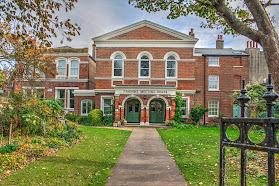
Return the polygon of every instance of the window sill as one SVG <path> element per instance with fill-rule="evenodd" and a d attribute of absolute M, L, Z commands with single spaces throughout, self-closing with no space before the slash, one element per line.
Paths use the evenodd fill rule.
<path fill-rule="evenodd" d="M 221 91 L 219 89 L 217 90 L 207 90 L 210 91 Z"/>
<path fill-rule="evenodd" d="M 242 68 L 244 66 L 234 66 L 232 67 L 238 68 Z"/>
<path fill-rule="evenodd" d="M 220 65 L 208 65 L 208 67 L 220 67 Z"/>
<path fill-rule="evenodd" d="M 220 117 L 218 115 L 208 115 L 208 118 Z"/>

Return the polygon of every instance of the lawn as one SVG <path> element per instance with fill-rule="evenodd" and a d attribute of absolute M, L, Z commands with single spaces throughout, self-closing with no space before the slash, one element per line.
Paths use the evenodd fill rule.
<path fill-rule="evenodd" d="M 188 182 L 193 185 L 219 185 L 219 151 L 220 131 L 219 127 L 210 128 L 200 127 L 193 129 L 158 129 L 158 131 L 177 164 Z M 247 185 L 267 185 L 267 177 L 258 169 L 266 169 L 266 165 L 265 163 L 260 166 L 254 166 L 259 164 L 258 159 L 264 159 L 265 155 L 254 153 L 250 151 L 247 156 L 248 162 L 247 172 L 251 173 L 247 175 Z M 239 150 L 235 148 L 227 148 L 226 178 L 227 176 L 226 185 L 240 185 L 240 165 L 239 167 L 240 155 Z M 236 135 L 238 131 L 229 128 L 230 135 Z"/>
<path fill-rule="evenodd" d="M 1 181 L 0 185 L 78 185 L 86 185 L 90 184 L 97 185 L 104 185 L 110 175 L 112 170 L 124 147 L 131 132 L 128 131 L 88 127 L 79 127 L 79 129 L 83 131 L 87 138 L 83 140 L 80 144 L 72 148 L 62 150 L 51 156 L 40 159 L 15 173 Z"/>

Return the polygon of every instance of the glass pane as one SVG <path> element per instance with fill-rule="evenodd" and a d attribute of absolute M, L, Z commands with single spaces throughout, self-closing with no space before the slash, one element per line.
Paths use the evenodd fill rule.
<path fill-rule="evenodd" d="M 73 91 L 75 90 L 70 90 L 70 98 L 74 98 L 74 96 Z"/>
<path fill-rule="evenodd" d="M 135 106 L 135 112 L 139 112 L 139 103 L 136 103 Z"/>
<path fill-rule="evenodd" d="M 182 115 L 187 115 L 186 110 L 186 108 L 185 107 L 181 107 L 182 113 Z"/>
<path fill-rule="evenodd" d="M 114 58 L 116 59 L 121 59 L 123 58 L 119 55 Z"/>
<path fill-rule="evenodd" d="M 154 101 L 150 104 L 151 109 L 151 113 L 152 111 L 154 114 L 155 110 L 155 101 Z"/>
<path fill-rule="evenodd" d="M 169 55 L 168 60 L 174 60 L 176 59 L 172 56 L 170 56 Z"/>
<path fill-rule="evenodd" d="M 86 105 L 86 101 L 82 101 L 82 113 L 85 114 L 86 114 L 86 108 L 87 110 Z"/>
<path fill-rule="evenodd" d="M 106 115 L 107 114 L 111 114 L 111 107 L 104 107 L 104 114 Z"/>
<path fill-rule="evenodd" d="M 66 61 L 62 60 L 60 61 L 58 61 L 58 68 L 66 68 Z"/>
<path fill-rule="evenodd" d="M 149 70 L 147 69 L 141 69 L 141 73 L 140 76 L 149 76 Z"/>
<path fill-rule="evenodd" d="M 70 99 L 70 108 L 74 108 L 74 99 Z"/>
<path fill-rule="evenodd" d="M 75 61 L 71 61 L 71 68 L 78 68 L 78 61 L 74 60 Z"/>
<path fill-rule="evenodd" d="M 114 68 L 122 68 L 122 60 L 115 60 L 114 63 Z"/>
<path fill-rule="evenodd" d="M 58 90 L 58 98 L 65 98 L 65 90 Z"/>
<path fill-rule="evenodd" d="M 175 61 L 168 61 L 167 64 L 167 68 L 175 68 L 176 64 L 175 66 Z"/>
<path fill-rule="evenodd" d="M 129 112 L 133 112 L 133 103 L 131 102 L 129 102 L 128 106 L 128 110 Z"/>
<path fill-rule="evenodd" d="M 141 68 L 149 68 L 149 61 L 141 61 Z"/>
<path fill-rule="evenodd" d="M 146 56 L 142 56 L 141 59 L 150 59 Z"/>
<path fill-rule="evenodd" d="M 104 107 L 110 107 L 111 105 L 111 99 L 104 99 Z"/>
<path fill-rule="evenodd" d="M 71 68 L 71 75 L 78 75 L 78 68 Z"/>
<path fill-rule="evenodd" d="M 114 69 L 114 76 L 122 76 L 122 69 Z"/>
<path fill-rule="evenodd" d="M 175 77 L 175 70 L 173 69 L 167 69 L 167 76 L 170 77 Z"/>
<path fill-rule="evenodd" d="M 156 112 L 161 113 L 162 111 L 162 106 L 161 102 L 158 101 L 157 104 L 158 102 L 158 111 Z"/>
<path fill-rule="evenodd" d="M 58 75 L 66 75 L 66 68 L 59 68 L 58 71 Z"/>
<path fill-rule="evenodd" d="M 89 113 L 92 109 L 92 102 L 93 101 L 89 100 L 87 102 L 87 113 Z"/>

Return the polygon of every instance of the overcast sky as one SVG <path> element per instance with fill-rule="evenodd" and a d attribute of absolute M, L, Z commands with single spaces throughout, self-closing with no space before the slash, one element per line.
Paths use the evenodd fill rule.
<path fill-rule="evenodd" d="M 195 37 L 199 39 L 196 48 L 211 48 L 216 46 L 217 35 L 221 34 L 221 30 L 200 28 L 200 24 L 203 20 L 194 16 L 183 17 L 173 20 L 169 20 L 166 18 L 168 14 L 167 12 L 148 13 L 139 9 L 135 8 L 131 5 L 128 4 L 128 0 L 79 0 L 73 11 L 66 13 L 61 13 L 61 17 L 70 18 L 73 23 L 78 23 L 81 27 L 81 35 L 74 37 L 72 42 L 65 42 L 61 45 L 58 41 L 58 39 L 53 42 L 53 47 L 65 46 L 65 45 L 77 48 L 89 47 L 91 52 L 92 38 L 106 33 L 143 20 L 147 20 L 178 31 L 183 33 L 188 34 L 191 28 L 194 28 Z M 246 48 L 246 42 L 249 40 L 245 37 L 241 36 L 234 37 L 230 35 L 226 35 L 223 37 L 224 41 L 224 47 L 227 48 L 240 49 L 242 50 Z M 275 18 L 277 22 L 273 24 L 276 28 L 278 34 L 279 31 L 279 15 L 278 6 L 274 6 L 268 10 Z"/>

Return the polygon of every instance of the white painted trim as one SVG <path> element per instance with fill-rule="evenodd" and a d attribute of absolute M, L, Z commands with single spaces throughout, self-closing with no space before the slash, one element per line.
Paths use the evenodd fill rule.
<path fill-rule="evenodd" d="M 85 101 L 90 101 L 91 103 L 91 111 L 93 108 L 93 101 L 90 99 L 84 99 L 80 101 L 81 105 L 81 107 L 80 112 L 81 116 L 88 116 L 88 109 L 86 114 L 84 114 L 82 112 L 82 106 L 83 106 L 82 102 Z M 87 106 L 87 105 L 86 104 L 86 106 Z"/>
<path fill-rule="evenodd" d="M 104 58 L 97 58 L 96 61 L 99 62 L 110 62 L 111 60 L 112 59 Z M 180 59 L 176 61 L 183 62 L 195 62 L 195 59 Z M 165 62 L 165 59 L 150 59 L 150 61 L 154 61 L 158 62 L 160 61 Z M 124 59 L 124 61 L 140 61 L 137 59 Z"/>
<path fill-rule="evenodd" d="M 219 80 L 219 76 L 217 75 L 209 75 L 208 78 L 208 91 L 219 91 L 219 84 L 220 84 Z M 209 78 L 214 76 L 214 77 L 218 77 L 218 84 L 217 89 L 210 89 L 209 86 Z"/>
<path fill-rule="evenodd" d="M 118 79 L 111 79 L 111 86 L 113 87 L 117 86 L 112 83 L 115 81 L 122 81 L 122 84 L 124 84 L 124 80 L 122 79 L 116 80 Z"/>
<path fill-rule="evenodd" d="M 179 62 L 195 62 L 195 59 L 179 59 L 181 60 L 176 60 Z"/>
<path fill-rule="evenodd" d="M 76 90 L 73 92 L 74 96 L 95 96 L 95 90 Z"/>
<path fill-rule="evenodd" d="M 64 106 L 64 109 L 66 109 L 66 100 L 67 94 L 66 90 L 68 89 L 64 89 L 57 87 L 55 87 L 55 100 L 59 99 L 57 97 L 57 90 L 63 90 L 65 91 Z M 57 89 L 57 88 L 58 88 L 59 89 Z"/>
<path fill-rule="evenodd" d="M 126 58 L 125 54 L 119 51 L 116 51 L 118 52 L 114 52 L 111 56 L 111 60 L 110 58 L 111 62 L 112 68 L 112 78 L 123 78 L 124 76 L 124 61 L 123 59 Z M 122 57 L 122 76 L 114 76 L 114 61 L 115 59 L 114 58 L 118 55 L 120 55 Z"/>
<path fill-rule="evenodd" d="M 126 96 L 123 100 L 121 105 L 118 106 L 123 106 L 121 107 L 125 108 L 125 104 L 127 100 L 131 98 L 136 98 L 139 102 L 140 100 L 141 108 L 142 109 L 144 109 L 145 104 L 144 106 L 142 99 L 138 96 L 134 95 L 128 95 L 130 96 Z"/>
<path fill-rule="evenodd" d="M 177 78 L 177 80 L 186 80 L 191 81 L 196 79 L 194 78 Z"/>
<path fill-rule="evenodd" d="M 193 37 L 177 31 L 163 26 L 152 22 L 147 20 L 143 20 L 143 21 L 138 22 L 124 27 L 110 32 L 94 38 L 92 38 L 92 40 L 97 41 L 106 40 L 123 34 L 137 29 L 145 26 L 153 29 L 158 31 L 172 36 L 180 39 L 189 41 L 193 41 L 197 42 L 198 40 L 198 39 Z"/>
<path fill-rule="evenodd" d="M 62 89 L 68 90 L 69 89 L 75 89 L 75 90 L 80 88 L 78 87 L 55 87 L 55 90 Z"/>
<path fill-rule="evenodd" d="M 109 40 L 107 41 L 96 41 L 98 48 L 106 47 L 115 48 L 124 47 L 128 48 L 132 47 L 131 48 L 139 47 L 140 48 L 144 47 L 151 48 L 195 48 L 196 41 L 175 40 Z"/>
<path fill-rule="evenodd" d="M 234 66 L 232 67 L 238 68 L 242 68 L 244 66 Z"/>
<path fill-rule="evenodd" d="M 212 57 L 208 57 L 208 67 L 220 67 L 219 62 L 219 57 L 214 57 L 210 56 Z M 217 58 L 218 64 L 216 65 L 210 65 L 209 62 L 210 64 L 210 59 L 212 59 L 213 58 Z"/>
<path fill-rule="evenodd" d="M 187 102 L 187 107 L 186 105 L 187 111 L 187 115 L 182 115 L 182 118 L 188 118 L 190 113 L 189 114 L 190 108 L 190 97 L 182 97 L 183 100 L 187 100 L 185 99 L 189 100 Z"/>
<path fill-rule="evenodd" d="M 119 80 L 119 81 L 124 79 L 125 80 L 136 80 L 140 81 L 155 80 L 174 80 L 172 81 L 177 80 L 184 80 L 193 81 L 196 79 L 194 78 L 172 78 L 174 79 L 166 78 L 142 78 L 144 77 L 136 78 L 131 78 L 127 77 L 126 79 L 126 77 L 122 78 L 118 78 L 106 77 L 95 77 L 95 79 L 106 80 L 111 80 L 111 79 L 115 80 Z"/>
<path fill-rule="evenodd" d="M 75 77 L 79 79 L 80 65 L 80 59 L 75 57 L 70 58 L 68 59 L 69 63 L 69 77 Z M 71 62 L 75 60 L 79 61 L 78 62 L 78 75 L 71 75 L 71 64 L 72 66 Z"/>
<path fill-rule="evenodd" d="M 218 109 L 220 109 L 219 106 L 219 101 L 217 100 L 208 100 L 208 110 L 209 108 L 209 102 L 212 101 L 217 101 L 217 107 L 218 111 L 217 109 L 217 115 L 209 115 L 208 113 L 208 117 L 218 117 L 219 115 L 220 110 Z"/>
<path fill-rule="evenodd" d="M 137 56 L 137 59 L 140 60 L 142 56 L 146 55 L 149 59 L 150 60 L 154 59 L 153 58 L 152 54 L 150 52 L 146 51 L 144 51 L 140 52 Z"/>
<path fill-rule="evenodd" d="M 180 94 L 192 95 L 196 93 L 196 90 L 178 90 L 176 91 L 182 93 Z"/>
<path fill-rule="evenodd" d="M 88 82 L 89 79 L 45 79 L 44 83 L 45 82 Z"/>
<path fill-rule="evenodd" d="M 98 93 L 115 93 L 115 90 L 113 89 L 95 89 L 95 92 Z"/>
<path fill-rule="evenodd" d="M 138 64 L 138 78 L 150 78 L 151 76 L 151 63 L 150 59 L 154 59 L 153 58 L 152 54 L 146 51 L 142 51 L 144 52 L 140 52 L 137 57 L 138 61 L 139 59 Z M 140 71 L 141 73 L 141 57 L 143 56 L 147 56 L 149 59 L 149 76 L 141 76 Z"/>
<path fill-rule="evenodd" d="M 150 104 L 153 99 L 161 99 L 165 102 L 166 106 L 167 107 L 171 108 L 172 107 L 168 104 L 168 100 L 167 102 L 166 98 L 163 98 L 165 97 L 158 95 L 154 95 L 156 96 L 152 96 L 147 102 L 147 106 L 148 108 L 145 108 L 149 110 L 149 107 Z"/>
<path fill-rule="evenodd" d="M 88 56 L 90 55 L 87 53 L 54 53 L 52 54 L 48 54 L 46 55 L 52 56 L 67 57 L 71 56 L 74 57 L 78 57 L 83 56 L 81 57 Z"/>
<path fill-rule="evenodd" d="M 242 90 L 231 90 L 235 92 L 240 92 Z"/>
<path fill-rule="evenodd" d="M 63 57 L 59 57 L 55 59 L 56 70 L 58 74 L 58 62 L 64 60 L 66 63 L 65 71 L 66 71 L 65 75 L 58 75 L 57 73 L 56 78 L 56 79 L 59 78 L 66 78 L 67 76 L 68 69 L 67 68 L 68 61 L 67 58 Z"/>
<path fill-rule="evenodd" d="M 126 59 L 126 55 L 122 52 L 120 51 L 116 51 L 112 53 L 110 57 L 110 60 L 112 60 L 118 55 L 120 55 L 124 61 Z"/>
<path fill-rule="evenodd" d="M 80 64 L 89 64 L 89 62 L 87 61 L 80 61 Z"/>
<path fill-rule="evenodd" d="M 176 60 L 180 60 L 180 58 L 178 54 L 176 52 L 170 51 L 171 52 L 167 52 L 164 56 L 164 60 L 167 60 L 169 56 L 173 56 Z"/>

